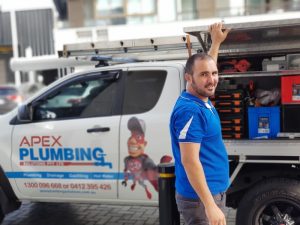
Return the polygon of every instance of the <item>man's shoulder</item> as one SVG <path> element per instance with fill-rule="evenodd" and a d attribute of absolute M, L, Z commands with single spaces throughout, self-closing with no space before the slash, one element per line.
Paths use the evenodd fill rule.
<path fill-rule="evenodd" d="M 180 100 L 179 98 L 175 106 L 174 111 L 181 112 L 199 112 L 204 108 L 202 105 L 192 100 L 188 99 L 181 98 Z"/>

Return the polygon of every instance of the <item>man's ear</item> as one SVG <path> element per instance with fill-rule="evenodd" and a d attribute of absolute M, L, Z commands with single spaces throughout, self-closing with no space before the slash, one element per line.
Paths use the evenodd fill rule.
<path fill-rule="evenodd" d="M 187 73 L 184 74 L 185 79 L 187 82 L 191 82 L 192 78 L 192 75 Z"/>

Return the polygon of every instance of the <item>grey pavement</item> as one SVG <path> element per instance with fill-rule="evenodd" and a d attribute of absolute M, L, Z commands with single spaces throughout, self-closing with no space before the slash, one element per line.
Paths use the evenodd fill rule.
<path fill-rule="evenodd" d="M 36 203 L 24 202 L 20 209 L 9 214 L 5 218 L 2 225 L 126 225 L 159 225 L 159 211 L 158 207 L 150 206 L 138 206 L 116 205 L 92 204 L 58 203 Z M 235 225 L 235 215 L 236 211 L 228 207 L 227 212 L 227 225 Z M 181 225 L 184 225 L 183 221 L 181 221 Z"/>

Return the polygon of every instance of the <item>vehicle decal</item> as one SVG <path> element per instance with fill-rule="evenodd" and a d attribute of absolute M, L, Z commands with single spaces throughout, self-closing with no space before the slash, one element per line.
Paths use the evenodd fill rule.
<path fill-rule="evenodd" d="M 37 179 L 35 178 L 44 179 L 78 179 L 97 180 L 114 180 L 121 179 L 125 178 L 123 173 L 113 172 L 104 172 L 106 173 L 100 172 L 43 172 L 39 172 L 33 171 L 35 172 L 6 172 L 7 177 L 9 178 L 20 179 L 20 178 L 25 179 Z"/>
<path fill-rule="evenodd" d="M 133 182 L 130 186 L 130 190 L 134 191 L 137 183 L 143 187 L 145 191 L 147 198 L 150 199 L 152 198 L 152 194 L 149 189 L 145 181 L 148 180 L 155 190 L 158 191 L 158 171 L 157 166 L 151 158 L 145 153 L 145 149 L 147 145 L 147 140 L 146 142 L 145 135 L 146 126 L 145 121 L 136 117 L 132 117 L 128 120 L 127 125 L 128 129 L 131 131 L 131 135 L 128 139 L 127 143 L 128 155 L 124 159 L 124 179 L 121 184 L 126 187 L 129 177 L 132 177 Z M 173 158 L 170 156 L 163 156 L 160 161 L 160 163 L 166 162 L 170 162 Z"/>
<path fill-rule="evenodd" d="M 55 137 L 53 136 L 36 136 L 28 137 L 24 136 L 20 142 L 19 151 L 20 166 L 96 166 L 107 167 L 111 169 L 113 168 L 112 162 L 107 162 L 105 158 L 106 155 L 104 151 L 101 147 L 65 147 L 61 144 L 61 140 L 62 136 Z"/>
<path fill-rule="evenodd" d="M 22 190 L 31 192 L 32 190 L 37 191 L 41 193 L 45 193 L 80 194 L 90 194 L 94 195 L 103 191 L 109 191 L 113 189 L 113 187 L 109 180 L 115 180 L 124 175 L 117 173 L 87 173 L 77 172 L 79 173 L 71 172 L 7 172 L 6 174 L 8 178 L 13 178 L 18 179 L 18 183 L 22 186 Z"/>

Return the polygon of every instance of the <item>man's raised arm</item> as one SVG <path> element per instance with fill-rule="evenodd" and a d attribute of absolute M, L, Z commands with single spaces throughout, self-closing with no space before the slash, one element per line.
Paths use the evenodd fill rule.
<path fill-rule="evenodd" d="M 222 32 L 223 23 L 219 22 L 221 23 L 216 23 L 212 24 L 209 28 L 209 31 L 211 36 L 212 44 L 210 49 L 208 52 L 208 53 L 215 61 L 217 63 L 218 56 L 219 50 L 221 44 L 226 38 L 230 30 L 228 29 L 224 29 Z"/>

